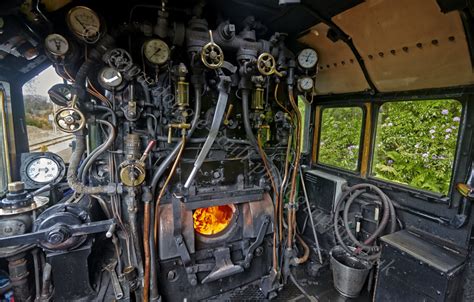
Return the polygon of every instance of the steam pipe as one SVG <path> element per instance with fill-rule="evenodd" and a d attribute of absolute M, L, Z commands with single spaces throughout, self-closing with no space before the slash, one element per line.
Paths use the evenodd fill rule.
<path fill-rule="evenodd" d="M 110 184 L 103 186 L 87 186 L 80 182 L 76 173 L 78 167 L 81 159 L 86 149 L 86 139 L 84 133 L 81 132 L 76 134 L 76 146 L 75 150 L 71 156 L 67 176 L 68 183 L 71 189 L 78 193 L 85 194 L 99 194 L 101 193 L 112 194 L 117 192 L 119 188 L 117 184 Z"/>
<path fill-rule="evenodd" d="M 168 156 L 167 156 L 156 170 L 153 176 L 151 184 L 151 190 L 152 194 L 154 194 L 159 181 L 166 170 L 174 159 L 178 153 L 181 147 L 182 141 L 177 143 L 173 149 Z M 197 126 L 198 121 L 200 117 L 201 107 L 201 92 L 202 88 L 200 85 L 196 85 L 195 90 L 195 100 L 194 117 L 191 123 L 191 127 L 187 134 L 186 140 L 190 138 L 194 132 Z"/>
<path fill-rule="evenodd" d="M 81 173 L 82 171 L 81 180 L 83 184 L 85 184 L 88 171 L 96 159 L 101 155 L 108 149 L 109 149 L 115 140 L 117 132 L 115 128 L 110 122 L 103 120 L 97 120 L 98 123 L 105 125 L 110 129 L 110 133 L 107 139 L 104 143 L 94 150 L 95 152 L 91 153 L 89 157 L 85 160 L 87 161 L 84 166 L 83 170 L 78 172 Z"/>

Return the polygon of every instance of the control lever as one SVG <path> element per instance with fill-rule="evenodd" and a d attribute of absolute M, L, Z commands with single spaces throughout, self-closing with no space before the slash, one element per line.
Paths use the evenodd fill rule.
<path fill-rule="evenodd" d="M 58 240 L 59 238 L 63 242 L 72 237 L 78 236 L 82 236 L 90 234 L 106 232 L 110 229 L 111 225 L 116 223 L 114 218 L 109 220 L 99 221 L 76 225 L 56 224 L 50 228 L 30 233 L 0 238 L 0 248 L 28 244 L 39 244 L 42 242 L 48 242 L 56 244 L 59 244 Z"/>
<path fill-rule="evenodd" d="M 194 166 L 184 186 L 185 189 L 189 189 L 198 171 L 202 165 L 208 154 L 216 138 L 223 120 L 226 108 L 229 95 L 230 82 L 231 82 L 230 78 L 224 75 L 220 76 L 220 81 L 218 85 L 219 94 L 218 101 L 216 106 L 214 115 L 210 130 L 205 142 L 194 164 Z"/>
<path fill-rule="evenodd" d="M 258 247 L 263 243 L 264 237 L 267 231 L 267 229 L 270 223 L 270 217 L 268 216 L 264 216 L 264 219 L 261 224 L 256 240 L 245 250 L 244 251 L 245 258 L 241 264 L 244 268 L 249 268 L 251 262 L 253 258 L 253 254 L 257 247 Z"/>

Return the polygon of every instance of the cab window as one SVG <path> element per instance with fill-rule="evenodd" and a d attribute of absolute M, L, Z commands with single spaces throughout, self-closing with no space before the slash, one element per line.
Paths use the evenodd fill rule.
<path fill-rule="evenodd" d="M 322 115 L 320 141 L 318 163 L 343 169 L 353 171 L 357 170 L 358 166 L 360 150 L 360 146 L 363 118 L 363 111 L 361 107 L 339 107 L 335 108 L 323 108 Z"/>
<path fill-rule="evenodd" d="M 461 121 L 461 113 L 462 107 L 461 103 L 455 100 L 428 100 L 424 101 L 405 101 L 385 103 L 380 107 L 376 135 L 372 171 L 374 177 L 410 186 L 419 189 L 445 194 L 449 192 L 459 128 Z"/>
<path fill-rule="evenodd" d="M 30 152 L 42 152 L 47 151 L 56 153 L 60 156 L 67 162 L 71 154 L 70 144 L 72 140 L 72 135 L 62 132 L 58 129 L 53 121 L 54 112 L 59 109 L 57 105 L 51 102 L 47 92 L 49 88 L 58 83 L 63 83 L 63 79 L 57 75 L 53 67 L 49 67 L 24 84 L 23 88 L 23 92 L 28 138 Z"/>

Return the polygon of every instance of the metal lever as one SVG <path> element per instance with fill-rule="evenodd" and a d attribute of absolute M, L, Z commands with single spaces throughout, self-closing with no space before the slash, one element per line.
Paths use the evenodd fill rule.
<path fill-rule="evenodd" d="M 36 232 L 13 236 L 0 238 L 0 248 L 19 245 L 30 244 L 38 244 L 42 242 L 48 242 L 57 238 L 56 233 L 60 232 L 63 238 L 63 242 L 72 237 L 104 232 L 108 231 L 112 224 L 116 224 L 114 219 L 110 219 L 108 220 L 100 221 L 71 226 L 63 224 L 54 225 L 50 228 Z M 60 242 L 55 241 L 54 244 L 59 244 Z"/>
<path fill-rule="evenodd" d="M 116 264 L 117 266 L 117 261 L 114 260 L 114 261 L 107 265 L 104 269 L 108 271 L 110 274 L 111 278 L 111 282 L 113 289 L 115 297 L 118 300 L 122 299 L 124 295 L 118 276 L 115 270 Z"/>

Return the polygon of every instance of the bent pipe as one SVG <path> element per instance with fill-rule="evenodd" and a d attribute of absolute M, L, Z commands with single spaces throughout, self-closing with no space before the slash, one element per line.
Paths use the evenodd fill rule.
<path fill-rule="evenodd" d="M 84 166 L 83 170 L 78 172 L 78 179 L 79 177 L 84 185 L 85 185 L 88 172 L 88 171 L 96 159 L 101 155 L 108 149 L 109 149 L 115 140 L 117 133 L 116 129 L 115 128 L 110 122 L 103 120 L 97 120 L 98 123 L 105 125 L 110 129 L 109 135 L 104 143 L 95 149 L 85 161 L 88 161 L 82 166 Z"/>
<path fill-rule="evenodd" d="M 151 193 L 154 194 L 159 181 L 164 173 L 167 169 L 178 153 L 180 148 L 181 148 L 182 140 L 176 144 L 172 151 L 167 156 L 156 170 L 153 176 L 151 183 Z M 190 139 L 194 132 L 197 127 L 198 122 L 200 117 L 201 107 L 201 93 L 202 87 L 196 84 L 195 91 L 195 106 L 194 111 L 195 115 L 191 123 L 191 128 L 188 132 L 186 140 Z"/>
<path fill-rule="evenodd" d="M 86 149 L 86 139 L 84 133 L 76 133 L 76 148 L 72 155 L 71 154 L 69 169 L 68 167 L 67 180 L 69 185 L 71 189 L 78 193 L 83 194 L 99 194 L 104 193 L 109 194 L 113 194 L 118 192 L 118 185 L 110 183 L 110 184 L 102 186 L 87 186 L 80 182 L 76 173 L 78 167 L 81 159 Z"/>
<path fill-rule="evenodd" d="M 210 130 L 207 138 L 194 164 L 194 166 L 184 185 L 185 190 L 189 189 L 198 171 L 202 165 L 208 154 L 217 136 L 224 117 L 227 105 L 228 97 L 228 88 L 226 88 L 225 79 L 221 78 L 219 85 L 219 92 L 218 101 L 216 106 L 214 115 Z"/>

